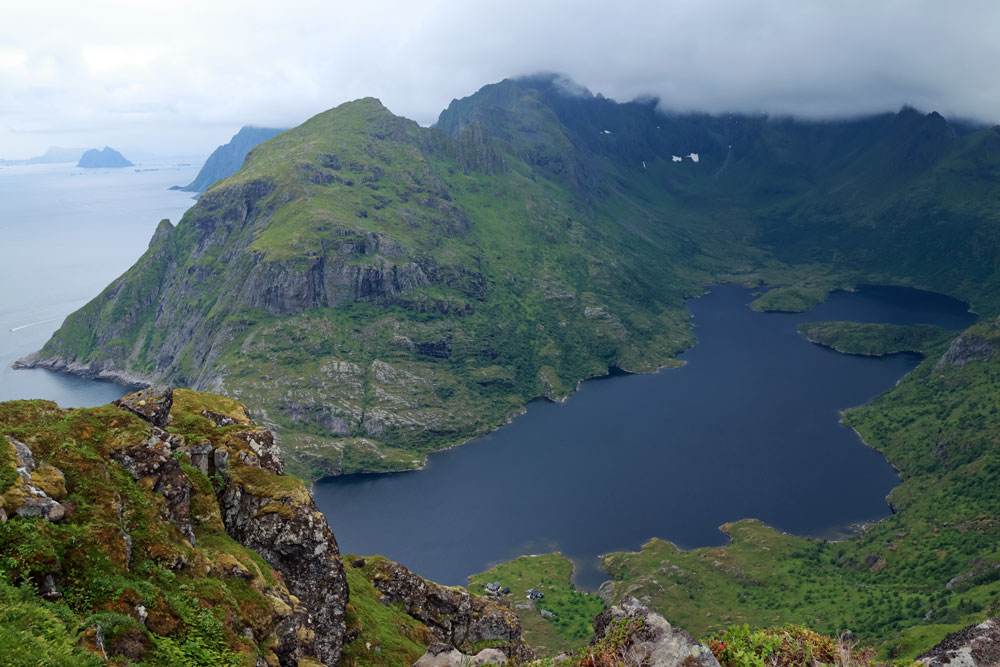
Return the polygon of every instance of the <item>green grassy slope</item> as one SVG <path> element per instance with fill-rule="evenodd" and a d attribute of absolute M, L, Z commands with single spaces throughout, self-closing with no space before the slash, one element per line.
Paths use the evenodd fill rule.
<path fill-rule="evenodd" d="M 531 166 L 498 150 L 473 127 L 455 139 L 392 115 L 374 100 L 361 100 L 330 111 L 254 149 L 242 171 L 211 189 L 174 229 L 166 228 L 135 267 L 82 310 L 70 317 L 40 356 L 85 365 L 92 371 L 108 369 L 205 388 L 221 388 L 258 408 L 279 428 L 293 468 L 311 477 L 332 473 L 416 467 L 426 453 L 493 429 L 535 396 L 565 397 L 582 378 L 606 373 L 609 366 L 652 371 L 693 342 L 682 303 L 709 274 L 697 268 L 679 239 L 639 234 L 597 209 L 580 210 L 574 194 L 556 182 L 533 175 Z"/>
<path fill-rule="evenodd" d="M 503 596 L 520 619 L 524 638 L 538 656 L 553 655 L 580 648 L 588 643 L 594 634 L 592 620 L 607 607 L 599 596 L 577 590 L 571 583 L 573 563 L 557 553 L 522 557 L 496 566 L 485 572 L 470 577 L 469 591 L 476 594 L 486 594 L 486 583 L 497 582 L 510 589 L 510 593 Z M 529 600 L 526 595 L 531 588 L 537 590 L 545 596 L 537 600 Z M 543 610 L 553 615 L 542 615 Z"/>
<path fill-rule="evenodd" d="M 148 252 L 95 300 L 70 317 L 34 361 L 61 370 L 160 381 L 232 394 L 254 406 L 280 433 L 293 470 L 306 476 L 419 467 L 426 454 L 495 428 L 535 397 L 563 398 L 583 379 L 605 373 L 610 365 L 643 372 L 672 363 L 672 356 L 693 342 L 682 300 L 713 279 L 777 285 L 755 305 L 765 309 L 802 309 L 824 298 L 829 289 L 865 282 L 910 284 L 962 296 L 984 315 L 1000 312 L 994 241 L 999 137 L 991 128 L 960 135 L 940 115 L 904 111 L 839 123 L 808 123 L 754 116 L 663 115 L 652 100 L 619 104 L 547 76 L 497 83 L 450 105 L 431 130 L 397 117 L 371 98 L 340 105 L 253 149 L 241 171 L 209 189 L 175 228 L 162 224 Z"/>

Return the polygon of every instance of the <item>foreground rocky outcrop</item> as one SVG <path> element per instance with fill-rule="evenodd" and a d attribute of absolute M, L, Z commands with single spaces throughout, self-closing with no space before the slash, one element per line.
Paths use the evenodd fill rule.
<path fill-rule="evenodd" d="M 344 649 L 348 588 L 337 542 L 302 481 L 283 474 L 280 454 L 269 431 L 254 424 L 243 406 L 226 398 L 181 390 L 147 388 L 102 408 L 63 410 L 46 401 L 0 402 L 0 552 L 5 566 L 0 573 L 0 595 L 9 585 L 33 584 L 42 600 L 67 600 L 66 614 L 93 619 L 75 640 L 61 646 L 87 665 L 86 652 L 127 663 L 176 664 L 190 658 L 199 664 L 337 665 Z"/>
<path fill-rule="evenodd" d="M 483 665 L 500 665 L 504 663 L 507 657 L 502 651 L 492 648 L 484 649 L 472 656 L 462 653 L 449 644 L 441 643 L 434 643 L 429 646 L 427 653 L 414 663 L 412 667 L 479 667 Z"/>
<path fill-rule="evenodd" d="M 929 651 L 918 658 L 917 662 L 928 667 L 1000 667 L 1000 618 L 991 618 L 980 624 L 967 627 L 960 631 L 950 635 Z"/>
<path fill-rule="evenodd" d="M 626 667 L 721 667 L 709 648 L 695 640 L 689 633 L 674 627 L 662 616 L 651 611 L 634 598 L 627 596 L 616 605 L 594 618 L 594 633 L 589 646 L 573 654 L 563 654 L 555 658 L 555 662 L 571 667 L 592 667 L 596 665 L 613 665 Z M 449 643 L 435 643 L 430 645 L 425 655 L 414 663 L 414 667 L 463 667 L 467 665 L 502 664 L 508 656 L 494 649 L 485 649 L 474 654 L 470 651 L 462 652 Z M 522 653 L 511 656 L 514 664 L 533 664 Z"/>
<path fill-rule="evenodd" d="M 638 622 L 637 627 L 620 647 L 622 654 L 629 656 L 629 665 L 642 665 L 652 667 L 719 667 L 719 663 L 708 647 L 696 641 L 688 632 L 673 626 L 662 615 L 652 612 L 632 596 L 625 596 L 619 603 L 597 617 L 594 622 L 595 634 L 593 644 L 607 637 L 610 631 L 622 622 Z"/>
<path fill-rule="evenodd" d="M 226 429 L 223 437 L 188 446 L 183 436 L 166 434 L 161 429 L 169 423 L 174 392 L 148 390 L 122 398 L 117 404 L 150 421 L 153 434 L 146 442 L 116 457 L 135 478 L 153 479 L 153 489 L 165 495 L 169 519 L 194 543 L 190 522 L 189 484 L 173 454 L 185 454 L 201 472 L 213 480 L 223 523 L 229 536 L 258 553 L 282 576 L 290 593 L 298 598 L 306 612 L 295 638 L 327 664 L 336 665 L 341 655 L 346 627 L 344 615 L 348 591 L 338 546 L 325 519 L 300 480 L 284 476 L 281 457 L 271 432 L 252 423 L 244 408 L 228 415 L 205 408 L 199 412 L 218 429 Z M 291 660 L 297 651 L 286 648 L 284 658 Z"/>
<path fill-rule="evenodd" d="M 523 660 L 532 654 L 522 640 L 520 622 L 517 616 L 503 601 L 490 597 L 472 595 L 463 589 L 443 586 L 420 577 L 401 565 L 381 557 L 357 559 L 353 566 L 361 570 L 377 591 L 383 604 L 400 603 L 407 614 L 423 623 L 440 643 L 466 651 L 474 646 L 489 643 L 508 657 Z M 439 647 L 438 653 L 447 652 Z"/>

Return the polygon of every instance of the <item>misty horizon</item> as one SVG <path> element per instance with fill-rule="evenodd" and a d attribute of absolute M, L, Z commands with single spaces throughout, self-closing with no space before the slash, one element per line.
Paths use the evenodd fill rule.
<path fill-rule="evenodd" d="M 639 104 L 654 105 L 657 112 L 666 117 L 675 117 L 705 115 L 716 117 L 731 115 L 753 118 L 765 118 L 772 121 L 789 121 L 820 124 L 841 122 L 901 113 L 909 109 L 923 115 L 940 112 L 935 109 L 922 109 L 906 103 L 894 109 L 824 116 L 813 116 L 774 112 L 729 110 L 715 112 L 696 109 L 673 109 L 665 106 L 660 98 L 650 93 L 641 93 L 629 100 L 618 100 L 593 90 L 561 73 L 545 71 L 531 73 L 507 77 L 497 82 L 487 82 L 478 88 L 442 106 L 442 112 L 451 103 L 472 95 L 483 87 L 509 80 L 529 82 L 540 80 L 552 80 L 554 86 L 565 95 L 607 99 L 618 104 Z M 130 146 L 123 148 L 101 144 L 71 147 L 52 144 L 35 154 L 19 156 L 0 155 L 0 160 L 21 161 L 39 157 L 50 151 L 78 149 L 82 151 L 93 148 L 99 150 L 110 147 L 141 160 L 195 158 L 204 158 L 217 147 L 228 142 L 241 128 L 263 128 L 261 124 L 248 123 L 230 127 L 218 136 L 216 143 L 202 146 L 200 151 L 177 153 L 153 152 L 142 146 Z M 291 129 L 333 108 L 371 96 L 364 96 L 337 103 L 327 108 L 319 110 L 297 122 L 278 127 L 274 129 Z M 952 117 L 941 114 L 950 123 L 976 127 L 984 127 L 991 124 L 974 118 Z M 432 123 L 421 123 L 415 119 L 409 118 L 424 127 L 431 127 L 438 121 L 436 116 Z M 391 112 L 396 112 L 382 103 Z"/>
<path fill-rule="evenodd" d="M 387 2 L 378 7 L 342 6 L 311 0 L 276 5 L 262 1 L 193 3 L 186 0 L 134 4 L 102 0 L 84 5 L 69 2 L 5 7 L 0 29 L 0 83 L 6 95 L 0 106 L 0 158 L 24 159 L 42 154 L 50 146 L 112 147 L 128 156 L 205 155 L 244 126 L 292 127 L 325 110 L 360 97 L 375 96 L 396 114 L 430 126 L 450 100 L 470 95 L 484 85 L 537 72 L 559 72 L 588 89 L 619 101 L 655 96 L 669 112 L 764 114 L 809 119 L 849 118 L 899 110 L 903 105 L 987 124 L 1000 123 L 1000 86 L 993 71 L 1000 54 L 994 28 L 1000 24 L 1000 5 L 980 0 L 947 6 L 925 0 L 871 4 L 853 0 L 839 3 L 765 1 L 751 5 L 734 0 L 697 3 L 628 0 L 614 7 L 566 2 L 534 3 L 517 0 L 494 6 L 470 6 L 449 0 L 432 3 Z"/>

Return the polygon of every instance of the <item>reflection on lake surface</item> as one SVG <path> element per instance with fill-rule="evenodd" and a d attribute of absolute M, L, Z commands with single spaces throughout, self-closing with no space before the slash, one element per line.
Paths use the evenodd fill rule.
<path fill-rule="evenodd" d="M 841 409 L 864 403 L 892 386 L 920 360 L 913 354 L 877 358 L 847 356 L 810 343 L 796 331 L 802 321 L 845 320 L 906 324 L 925 322 L 958 330 L 975 321 L 964 304 L 940 295 L 901 288 L 874 287 L 832 294 L 829 300 L 806 314 L 758 313 L 749 309 L 750 290 L 722 285 L 704 297 L 688 302 L 699 343 L 681 356 L 686 366 L 648 375 L 617 375 L 586 383 L 564 404 L 536 401 L 510 425 L 476 441 L 433 456 L 421 472 L 331 478 L 315 484 L 315 495 L 345 553 L 383 554 L 442 584 L 463 584 L 468 575 L 522 554 L 559 551 L 577 561 L 577 584 L 593 588 L 604 579 L 596 556 L 614 550 L 633 550 L 655 535 L 686 548 L 726 543 L 719 524 L 754 516 L 781 530 L 803 535 L 838 536 L 852 523 L 881 518 L 890 512 L 884 497 L 899 481 L 891 466 L 838 420 Z"/>

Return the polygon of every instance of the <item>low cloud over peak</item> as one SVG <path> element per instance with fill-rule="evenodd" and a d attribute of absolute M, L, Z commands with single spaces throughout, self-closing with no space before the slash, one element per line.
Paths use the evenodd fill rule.
<path fill-rule="evenodd" d="M 463 3 L 453 0 L 344 5 L 317 1 L 278 3 L 250 0 L 238 3 L 176 1 L 128 3 L 107 0 L 92 3 L 16 4 L 7 8 L 0 32 L 0 157 L 24 157 L 42 152 L 48 144 L 110 145 L 149 152 L 208 152 L 242 125 L 290 126 L 345 100 L 374 95 L 394 112 L 429 125 L 452 98 L 466 97 L 484 84 L 539 72 L 564 72 L 577 94 L 593 91 L 621 101 L 643 96 L 658 98 L 664 110 L 731 111 L 827 118 L 897 110 L 904 104 L 986 122 L 1000 122 L 1000 86 L 998 82 L 1000 3 L 973 1 L 950 5 L 924 0 L 853 1 L 718 0 L 711 2 L 625 0 L 617 4 L 566 2 Z"/>

